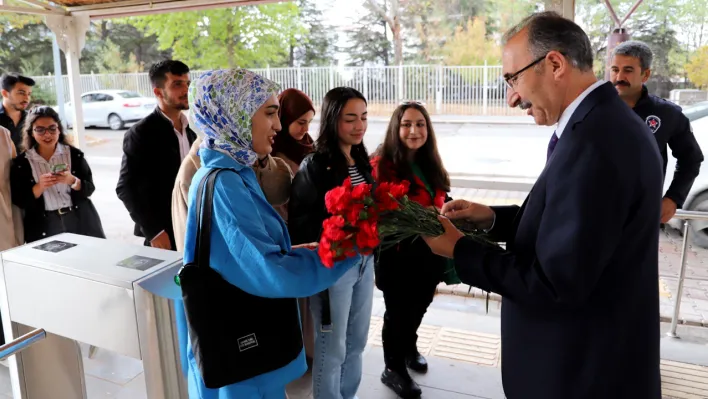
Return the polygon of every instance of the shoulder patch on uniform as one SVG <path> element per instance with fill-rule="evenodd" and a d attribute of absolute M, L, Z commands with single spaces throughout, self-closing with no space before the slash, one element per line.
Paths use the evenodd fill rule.
<path fill-rule="evenodd" d="M 645 121 L 648 127 L 649 127 L 653 134 L 660 128 L 661 124 L 661 119 L 655 115 L 651 115 L 647 117 Z"/>

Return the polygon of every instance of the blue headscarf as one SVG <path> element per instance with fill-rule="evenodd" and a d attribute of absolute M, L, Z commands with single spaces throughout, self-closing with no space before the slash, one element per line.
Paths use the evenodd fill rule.
<path fill-rule="evenodd" d="M 229 155 L 239 163 L 246 166 L 251 167 L 257 159 L 257 154 L 253 151 L 252 140 L 252 125 L 251 118 L 256 112 L 271 96 L 276 95 L 280 89 L 279 85 L 248 70 L 242 69 L 225 69 L 206 72 L 191 83 L 189 94 L 190 109 L 189 114 L 190 126 L 205 139 L 200 147 L 215 150 Z"/>

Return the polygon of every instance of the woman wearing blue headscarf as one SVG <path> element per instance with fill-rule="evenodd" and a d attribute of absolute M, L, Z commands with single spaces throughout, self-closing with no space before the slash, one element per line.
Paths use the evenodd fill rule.
<path fill-rule="evenodd" d="M 231 169 L 218 174 L 214 189 L 210 265 L 228 282 L 246 293 L 259 306 L 266 306 L 261 311 L 284 325 L 276 330 L 284 342 L 299 342 L 291 359 L 280 359 L 281 367 L 241 382 L 216 389 L 210 389 L 205 386 L 185 328 L 180 329 L 183 352 L 187 355 L 183 362 L 187 369 L 190 399 L 284 399 L 286 385 L 304 374 L 307 368 L 300 329 L 297 300 L 287 298 L 308 297 L 332 285 L 352 266 L 361 260 L 356 257 L 340 263 L 331 269 L 324 268 L 315 250 L 304 248 L 292 248 L 285 222 L 266 200 L 252 168 L 259 154 L 270 154 L 275 135 L 281 128 L 278 116 L 277 84 L 243 68 L 206 72 L 192 83 L 189 94 L 190 110 L 190 124 L 205 134 L 200 153 L 202 166 L 193 178 L 189 193 L 189 207 L 186 228 L 184 263 L 194 260 L 197 225 L 195 204 L 199 183 L 214 168 Z M 247 324 L 255 321 L 238 319 L 239 307 L 249 306 L 249 303 L 224 303 L 224 309 L 232 308 L 238 321 Z M 179 319 L 184 324 L 183 309 Z M 271 301 L 262 298 L 284 298 Z M 236 346 L 239 337 L 233 337 Z"/>

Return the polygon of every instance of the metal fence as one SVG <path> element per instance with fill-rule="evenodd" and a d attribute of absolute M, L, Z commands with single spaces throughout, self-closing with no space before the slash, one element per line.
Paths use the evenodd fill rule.
<path fill-rule="evenodd" d="M 677 331 L 677 327 L 680 317 L 680 310 L 682 299 L 684 282 L 688 279 L 706 281 L 703 277 L 686 277 L 687 259 L 687 253 L 690 240 L 691 228 L 692 221 L 708 221 L 708 212 L 691 211 L 677 210 L 675 217 L 684 221 L 683 230 L 683 237 L 680 268 L 678 278 L 678 286 L 673 312 L 670 331 L 666 334 L 674 338 L 678 338 Z"/>
<path fill-rule="evenodd" d="M 361 91 L 369 101 L 369 113 L 377 115 L 390 114 L 397 105 L 404 100 L 425 102 L 431 113 L 453 115 L 521 115 L 520 111 L 506 106 L 506 88 L 501 75 L 501 65 L 465 66 L 417 65 L 400 66 L 330 67 L 253 69 L 254 71 L 281 84 L 283 88 L 297 88 L 306 92 L 317 106 L 321 105 L 322 99 L 329 89 L 339 86 L 351 86 Z M 152 90 L 147 73 L 130 73 L 126 74 L 81 74 L 81 92 L 97 90 L 114 89 L 134 91 L 146 96 L 152 96 Z M 56 79 L 52 76 L 33 77 L 42 91 L 51 99 L 56 99 Z M 63 76 L 65 102 L 69 102 L 69 87 L 68 76 Z M 196 78 L 202 71 L 192 71 L 192 79 Z"/>

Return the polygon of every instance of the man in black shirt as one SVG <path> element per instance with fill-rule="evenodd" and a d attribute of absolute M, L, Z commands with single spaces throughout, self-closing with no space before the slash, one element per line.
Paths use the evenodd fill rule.
<path fill-rule="evenodd" d="M 614 48 L 610 77 L 620 96 L 647 125 L 654 135 L 663 159 L 664 177 L 666 173 L 668 159 L 667 144 L 677 161 L 672 182 L 664 195 L 662 206 L 661 223 L 667 223 L 674 215 L 677 208 L 681 208 L 700 170 L 700 166 L 704 159 L 702 152 L 695 138 L 689 121 L 682 111 L 680 107 L 671 102 L 650 94 L 645 85 L 651 74 L 652 52 L 647 44 L 637 41 L 627 41 Z"/>
<path fill-rule="evenodd" d="M 3 74 L 0 80 L 0 86 L 2 90 L 2 104 L 0 107 L 0 125 L 10 130 L 13 143 L 19 149 L 22 138 L 21 129 L 26 116 L 26 110 L 30 102 L 32 91 L 32 87 L 36 84 L 33 79 L 23 76 L 15 74 Z"/>

